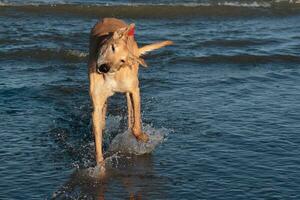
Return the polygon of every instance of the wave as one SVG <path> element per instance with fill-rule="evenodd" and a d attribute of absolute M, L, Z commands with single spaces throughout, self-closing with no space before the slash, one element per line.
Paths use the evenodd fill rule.
<path fill-rule="evenodd" d="M 35 14 L 41 14 L 70 15 L 107 17 L 109 16 L 133 18 L 148 18 L 150 17 L 155 18 L 166 17 L 170 18 L 175 17 L 220 16 L 245 16 L 268 15 L 283 15 L 300 14 L 300 3 L 278 2 L 272 1 L 274 2 L 257 2 L 243 3 L 226 1 L 224 2 L 200 3 L 191 3 L 159 4 L 128 4 L 115 3 L 107 4 L 94 4 L 90 5 L 68 4 L 22 4 L 4 3 L 0 4 L 0 11 L 5 14 L 5 11 L 14 11 Z"/>
<path fill-rule="evenodd" d="M 237 40 L 229 39 L 219 39 L 209 40 L 197 43 L 196 45 L 195 43 L 195 47 L 199 46 L 204 47 L 213 47 L 217 46 L 226 47 L 244 47 L 260 45 L 265 45 L 274 44 L 278 43 L 278 41 L 274 39 L 263 39 L 253 38 L 250 38 L 246 39 L 241 39 Z"/>
<path fill-rule="evenodd" d="M 296 62 L 300 62 L 300 56 L 292 54 L 272 54 L 268 55 L 242 54 L 231 55 L 213 54 L 214 55 L 200 56 L 177 56 L 171 59 L 169 59 L 170 63 L 184 62 L 197 63 L 238 63 L 259 63 L 282 62 L 289 62 L 287 63 Z M 88 53 L 76 50 L 64 49 L 21 49 L 13 51 L 0 52 L 0 60 L 24 60 L 47 61 L 60 61 L 73 63 L 76 62 L 87 62 Z M 148 56 L 148 58 L 158 58 L 161 56 L 159 54 L 157 55 Z M 215 45 L 209 43 L 208 45 Z M 229 44 L 225 44 L 226 46 Z"/>
<path fill-rule="evenodd" d="M 20 49 L 18 50 L 12 51 L 0 52 L 0 60 L 24 60 L 24 59 L 28 60 L 49 61 L 53 60 L 58 61 L 56 60 L 61 60 L 65 62 L 83 62 L 87 61 L 88 53 L 77 51 L 79 50 L 58 49 Z"/>
<path fill-rule="evenodd" d="M 230 1 L 222 0 L 201 0 L 196 2 L 192 0 L 188 1 L 184 0 L 183 2 L 177 1 L 168 0 L 154 1 L 150 3 L 146 1 L 132 2 L 115 1 L 116 0 L 110 1 L 95 1 L 94 3 L 90 1 L 87 2 L 83 1 L 73 1 L 51 0 L 53 1 L 34 0 L 24 1 L 24 2 L 16 0 L 9 1 L 5 0 L 0 0 L 0 6 L 7 6 L 30 5 L 36 6 L 43 5 L 49 5 L 53 6 L 58 5 L 75 5 L 98 6 L 107 6 L 123 5 L 128 6 L 151 5 L 176 5 L 193 6 L 191 7 L 198 6 L 206 6 L 217 5 L 221 6 L 224 5 L 228 6 L 247 7 L 270 7 L 273 5 L 278 5 L 289 4 L 291 5 L 300 4 L 300 0 L 241 0 L 243 1 L 237 0 L 228 0 Z"/>
<path fill-rule="evenodd" d="M 225 55 L 213 55 L 197 57 L 187 57 L 189 56 L 183 57 L 178 57 L 171 60 L 170 62 L 175 63 L 179 62 L 202 63 L 226 63 L 243 64 L 250 63 L 250 64 L 278 62 L 293 63 L 299 63 L 300 61 L 300 56 L 292 55 L 275 54 L 271 55 L 257 55 L 245 54 L 241 54 L 239 55 L 229 55 L 231 56 Z"/>

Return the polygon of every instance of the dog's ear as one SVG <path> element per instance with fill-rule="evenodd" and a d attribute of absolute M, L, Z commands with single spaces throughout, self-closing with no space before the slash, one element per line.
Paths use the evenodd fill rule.
<path fill-rule="evenodd" d="M 137 57 L 131 54 L 129 56 L 129 65 L 136 63 L 137 63 L 143 66 L 144 67 L 148 67 L 148 66 L 143 58 Z"/>
<path fill-rule="evenodd" d="M 151 51 L 164 47 L 170 45 L 174 44 L 173 43 L 173 42 L 168 40 L 166 41 L 160 42 L 148 45 L 142 46 L 144 47 L 139 48 L 139 53 L 140 55 L 144 55 Z"/>
<path fill-rule="evenodd" d="M 133 23 L 131 23 L 128 27 L 126 31 L 126 35 L 129 36 L 127 37 L 134 36 L 135 32 L 135 24 Z"/>
<path fill-rule="evenodd" d="M 142 58 L 137 58 L 137 62 L 141 65 L 146 68 L 147 66 L 148 68 L 148 66 L 144 59 Z"/>
<path fill-rule="evenodd" d="M 117 30 L 113 33 L 113 39 L 116 40 L 117 40 L 123 37 L 124 33 L 127 29 L 127 27 L 122 27 L 124 28 L 121 28 Z"/>
<path fill-rule="evenodd" d="M 114 39 L 116 40 L 121 38 L 124 37 L 134 36 L 135 28 L 135 24 L 131 23 L 133 24 L 130 24 L 129 26 L 121 28 L 114 32 L 113 36 L 113 40 Z"/>

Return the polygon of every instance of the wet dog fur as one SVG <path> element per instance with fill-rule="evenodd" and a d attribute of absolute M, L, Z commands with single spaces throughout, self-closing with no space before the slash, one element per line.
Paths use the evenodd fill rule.
<path fill-rule="evenodd" d="M 128 127 L 132 132 L 136 139 L 146 143 L 149 140 L 147 134 L 142 131 L 141 122 L 141 105 L 138 75 L 139 65 L 146 67 L 147 65 L 141 56 L 149 52 L 172 44 L 172 41 L 165 41 L 152 44 L 139 48 L 134 38 L 134 24 L 127 25 L 126 23 L 121 20 L 113 18 L 104 18 L 93 27 L 90 34 L 90 39 L 89 60 L 88 64 L 89 70 L 89 92 L 93 108 L 92 115 L 93 130 L 95 142 L 96 158 L 97 165 L 103 164 L 102 139 L 103 130 L 105 126 L 105 119 L 107 107 L 107 99 L 116 92 L 125 93 L 127 99 L 128 121 Z"/>

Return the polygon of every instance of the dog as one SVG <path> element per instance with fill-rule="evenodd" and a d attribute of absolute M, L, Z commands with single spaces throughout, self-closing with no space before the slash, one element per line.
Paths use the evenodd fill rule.
<path fill-rule="evenodd" d="M 172 41 L 165 41 L 152 44 L 139 48 L 134 37 L 135 25 L 133 24 L 127 25 L 124 21 L 114 18 L 105 18 L 102 20 L 97 22 L 91 31 L 90 35 L 89 58 L 88 64 L 89 72 L 89 92 L 93 109 L 92 112 L 92 118 L 93 130 L 95 142 L 96 160 L 97 165 L 103 164 L 102 141 L 102 135 L 105 125 L 105 120 L 107 108 L 107 99 L 115 93 L 118 92 L 125 93 L 127 99 L 128 121 L 128 127 L 136 138 L 138 140 L 144 142 L 148 142 L 148 136 L 142 131 L 141 122 L 140 93 L 138 75 L 139 65 L 146 67 L 147 65 L 141 56 L 149 52 L 172 44 Z"/>

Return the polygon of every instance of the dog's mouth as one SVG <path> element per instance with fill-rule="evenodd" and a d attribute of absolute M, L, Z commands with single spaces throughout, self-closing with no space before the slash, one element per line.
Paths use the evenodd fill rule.
<path fill-rule="evenodd" d="M 108 73 L 110 70 L 110 66 L 107 64 L 100 64 L 102 65 L 96 67 L 98 68 L 96 69 L 98 73 L 102 74 L 103 73 Z"/>

